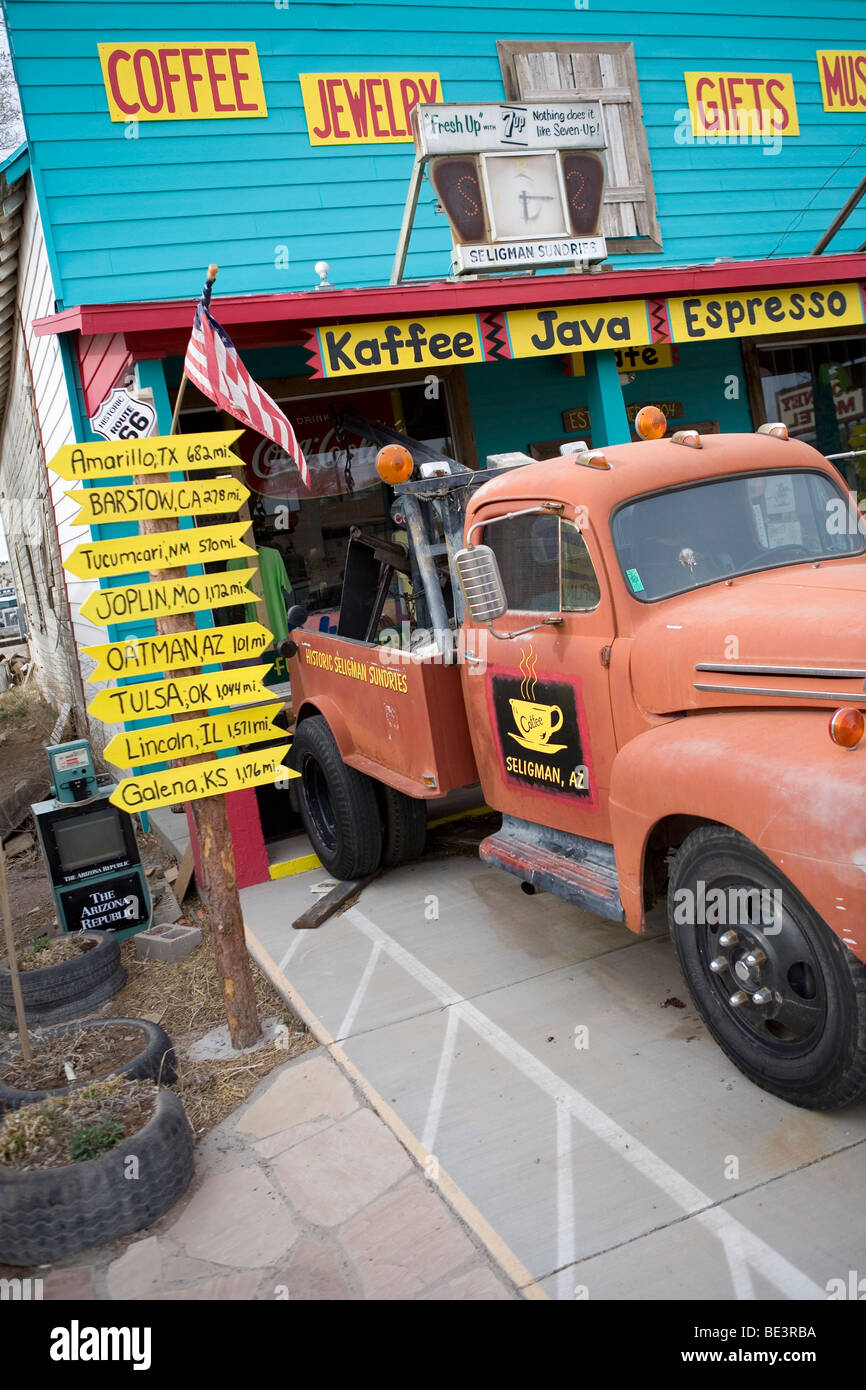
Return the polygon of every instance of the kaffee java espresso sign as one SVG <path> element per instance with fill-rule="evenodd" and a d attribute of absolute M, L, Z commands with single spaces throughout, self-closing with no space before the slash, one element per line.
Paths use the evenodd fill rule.
<path fill-rule="evenodd" d="M 862 290 L 856 281 L 781 289 L 648 299 L 562 304 L 483 315 L 468 313 L 321 326 L 307 331 L 307 346 L 315 378 L 348 377 L 373 372 L 450 365 L 660 344 L 679 344 L 729 338 L 862 325 L 866 320 Z"/>

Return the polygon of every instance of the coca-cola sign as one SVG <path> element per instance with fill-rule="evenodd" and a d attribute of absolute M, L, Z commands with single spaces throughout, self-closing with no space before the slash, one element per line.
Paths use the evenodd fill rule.
<path fill-rule="evenodd" d="M 252 492 L 281 500 L 303 500 L 311 496 L 332 496 L 368 488 L 379 483 L 375 465 L 378 446 L 338 428 L 339 402 L 330 400 L 324 401 L 305 400 L 296 402 L 279 401 L 280 407 L 291 422 L 308 465 L 310 477 L 309 488 L 301 487 L 297 466 L 292 458 L 277 445 L 250 430 L 245 431 L 237 447 L 245 463 L 245 482 Z M 389 391 L 366 393 L 352 404 L 371 420 L 394 427 L 395 420 Z"/>

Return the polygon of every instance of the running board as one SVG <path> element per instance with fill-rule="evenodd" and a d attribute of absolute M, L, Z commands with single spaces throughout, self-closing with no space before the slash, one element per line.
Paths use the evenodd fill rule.
<path fill-rule="evenodd" d="M 500 831 L 482 841 L 479 849 L 480 857 L 543 891 L 548 891 L 585 910 L 618 922 L 623 921 L 625 916 L 620 896 L 613 846 L 505 815 Z"/>

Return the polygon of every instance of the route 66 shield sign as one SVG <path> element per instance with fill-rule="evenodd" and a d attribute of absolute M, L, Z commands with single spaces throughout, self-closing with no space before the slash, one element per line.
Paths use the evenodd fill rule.
<path fill-rule="evenodd" d="M 107 440 L 144 438 L 153 434 L 156 426 L 156 410 L 149 402 L 136 399 L 129 391 L 123 388 L 114 388 L 89 423 L 95 433 Z"/>

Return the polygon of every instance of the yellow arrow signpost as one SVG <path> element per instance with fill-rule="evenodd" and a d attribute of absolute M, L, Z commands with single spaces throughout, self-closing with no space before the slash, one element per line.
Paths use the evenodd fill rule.
<path fill-rule="evenodd" d="M 64 446 L 53 457 L 49 466 L 63 480 L 72 482 L 87 479 L 100 479 L 201 469 L 223 466 L 241 467 L 243 461 L 232 451 L 232 445 L 241 437 L 242 429 L 208 433 L 158 437 L 124 441 L 92 442 Z"/>
<path fill-rule="evenodd" d="M 231 477 L 173 483 L 155 481 L 147 484 L 70 490 L 66 495 L 82 508 L 70 523 L 74 525 L 102 525 L 149 519 L 168 519 L 186 515 L 198 516 L 233 513 L 249 498 L 249 491 L 243 484 Z"/>
<path fill-rule="evenodd" d="M 124 677 L 158 673 L 255 658 L 272 645 L 273 637 L 269 630 L 256 621 L 217 628 L 193 629 L 153 637 L 131 638 L 106 644 L 83 648 L 83 652 L 98 664 L 88 678 L 89 682 L 100 682 Z"/>
<path fill-rule="evenodd" d="M 282 701 L 271 704 L 171 723 L 158 727 L 120 733 L 114 736 L 105 748 L 105 760 L 119 767 L 128 768 L 182 758 L 282 737 L 286 733 L 272 722 L 283 709 Z"/>
<path fill-rule="evenodd" d="M 256 550 L 243 542 L 242 537 L 251 528 L 251 519 L 228 524 L 159 533 L 150 536 L 121 538 L 79 544 L 64 563 L 64 568 L 76 577 L 83 580 L 130 575 L 195 564 L 225 562 L 231 559 L 255 556 Z"/>
<path fill-rule="evenodd" d="M 88 712 L 103 723 L 124 722 L 201 711 L 220 706 L 234 706 L 266 701 L 270 692 L 262 684 L 264 677 L 272 669 L 267 664 L 263 664 L 227 671 L 193 675 L 100 690 L 88 706 Z"/>
<path fill-rule="evenodd" d="M 110 798 L 111 802 L 129 812 L 141 812 L 183 801 L 190 801 L 300 776 L 282 763 L 289 750 L 286 746 L 219 759 L 206 763 L 125 779 L 118 784 Z"/>
<path fill-rule="evenodd" d="M 173 579 L 101 589 L 90 593 L 80 608 L 81 615 L 95 625 L 102 626 L 236 605 L 261 602 L 260 598 L 247 587 L 254 573 L 254 568 L 232 571 L 224 571 L 195 578 Z"/>
<path fill-rule="evenodd" d="M 96 663 L 91 682 L 161 674 L 163 679 L 98 690 L 88 712 L 102 722 L 127 724 L 162 718 L 167 721 L 147 728 L 127 728 L 112 739 L 104 753 L 117 766 L 135 768 L 280 739 L 283 732 L 272 722 L 284 707 L 262 683 L 272 667 L 260 664 L 224 669 L 225 663 L 255 659 L 274 643 L 272 634 L 259 622 L 246 622 L 221 628 L 193 628 L 193 613 L 261 601 L 248 586 L 255 569 L 222 570 L 194 578 L 186 568 L 253 556 L 256 552 L 243 540 L 251 521 L 227 522 L 249 498 L 249 490 L 227 471 L 244 467 L 232 448 L 243 432 L 239 429 L 195 435 L 175 435 L 186 379 L 184 375 L 174 406 L 171 434 L 164 437 L 65 445 L 49 464 L 65 482 L 103 484 L 74 488 L 65 494 L 79 506 L 72 525 L 105 527 L 138 523 L 139 536 L 81 542 L 64 564 L 77 579 L 96 583 L 148 574 L 147 581 L 96 587 L 80 607 L 82 618 L 100 626 L 154 620 L 156 635 L 106 643 L 84 649 Z M 211 915 L 215 955 L 222 980 L 229 1031 L 234 1047 L 248 1046 L 261 1034 L 237 888 L 225 794 L 297 777 L 284 764 L 289 744 L 214 758 L 122 780 L 110 796 L 111 803 L 133 814 L 180 802 L 204 803 L 193 808 L 199 884 Z M 161 524 L 180 518 L 220 517 L 218 525 L 184 528 Z M 189 478 L 184 475 L 205 469 L 228 476 Z M 207 665 L 224 666 L 214 673 L 184 674 Z M 218 268 L 208 267 L 209 286 Z"/>

